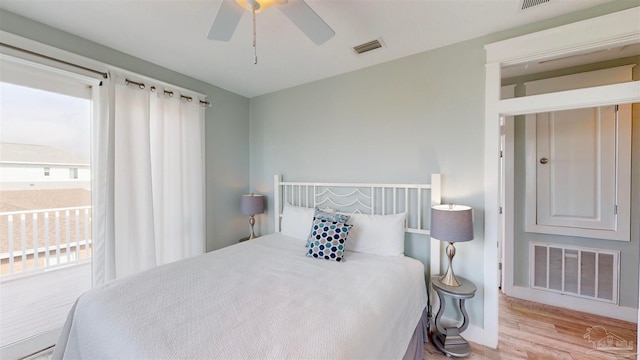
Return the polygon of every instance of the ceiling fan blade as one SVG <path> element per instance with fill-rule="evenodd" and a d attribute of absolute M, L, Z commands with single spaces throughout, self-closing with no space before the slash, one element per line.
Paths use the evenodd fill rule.
<path fill-rule="evenodd" d="M 321 45 L 335 35 L 335 33 L 317 14 L 304 0 L 290 0 L 286 3 L 278 7 L 287 17 L 317 45 Z"/>
<path fill-rule="evenodd" d="M 239 22 L 241 17 L 245 11 L 243 8 L 238 5 L 232 0 L 223 0 L 211 26 L 207 38 L 211 40 L 228 41 L 230 40 Z"/>

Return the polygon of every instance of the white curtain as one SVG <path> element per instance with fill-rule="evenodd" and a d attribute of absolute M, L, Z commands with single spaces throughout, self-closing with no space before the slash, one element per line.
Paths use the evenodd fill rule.
<path fill-rule="evenodd" d="M 109 134 L 110 141 L 105 141 L 101 150 L 108 149 L 102 160 L 107 169 L 105 188 L 101 190 L 105 194 L 106 206 L 104 217 L 105 238 L 103 246 L 98 246 L 94 259 L 96 283 L 136 273 L 160 265 L 204 253 L 205 249 L 204 198 L 204 110 L 195 95 L 190 95 L 193 99 L 190 103 L 173 90 L 173 96 L 169 96 L 162 86 L 149 84 L 143 89 L 135 85 L 126 85 L 124 78 L 116 77 L 111 88 L 113 103 L 109 125 L 98 130 Z"/>
<path fill-rule="evenodd" d="M 113 175 L 113 133 L 114 123 L 113 119 L 114 102 L 109 100 L 114 98 L 115 83 L 111 80 L 105 80 L 99 90 L 93 92 L 92 157 L 92 204 L 93 208 L 92 221 L 92 257 L 93 287 L 115 278 L 114 222 L 113 191 L 114 184 Z"/>

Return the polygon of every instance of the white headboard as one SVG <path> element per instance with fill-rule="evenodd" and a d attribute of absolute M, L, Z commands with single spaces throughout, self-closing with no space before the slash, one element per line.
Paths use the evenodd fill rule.
<path fill-rule="evenodd" d="M 283 181 L 281 175 L 274 175 L 274 208 L 275 230 L 280 232 L 280 221 L 284 204 L 288 203 L 295 206 L 310 207 L 330 208 L 349 213 L 386 214 L 407 213 L 405 231 L 410 233 L 429 234 L 429 225 L 430 209 L 432 205 L 441 204 L 441 174 L 431 174 L 431 184 L 388 184 L 366 183 L 331 183 L 297 182 Z"/>

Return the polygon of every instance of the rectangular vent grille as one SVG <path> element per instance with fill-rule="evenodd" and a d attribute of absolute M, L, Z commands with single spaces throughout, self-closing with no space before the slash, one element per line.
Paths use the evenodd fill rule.
<path fill-rule="evenodd" d="M 521 3 L 520 10 L 525 10 L 532 7 L 546 3 L 550 1 L 551 0 L 522 0 Z"/>
<path fill-rule="evenodd" d="M 619 251 L 584 248 L 553 244 L 546 244 L 530 242 L 530 287 L 538 289 L 610 303 L 618 304 Z"/>
<path fill-rule="evenodd" d="M 361 54 L 369 51 L 377 49 L 382 47 L 382 45 L 379 40 L 375 40 L 356 46 L 353 48 L 357 54 Z"/>

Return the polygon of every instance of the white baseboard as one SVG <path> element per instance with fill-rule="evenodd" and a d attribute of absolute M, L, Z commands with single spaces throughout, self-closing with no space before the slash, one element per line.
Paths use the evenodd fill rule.
<path fill-rule="evenodd" d="M 518 286 L 514 286 L 505 292 L 506 295 L 522 299 L 540 303 L 569 309 L 598 315 L 634 323 L 638 323 L 638 310 L 634 308 L 620 306 L 613 304 L 560 294 Z"/>
<path fill-rule="evenodd" d="M 488 343 L 486 342 L 486 338 L 484 328 L 476 325 L 470 324 L 467 328 L 461 335 L 468 341 L 481 345 L 485 346 L 490 347 Z"/>

